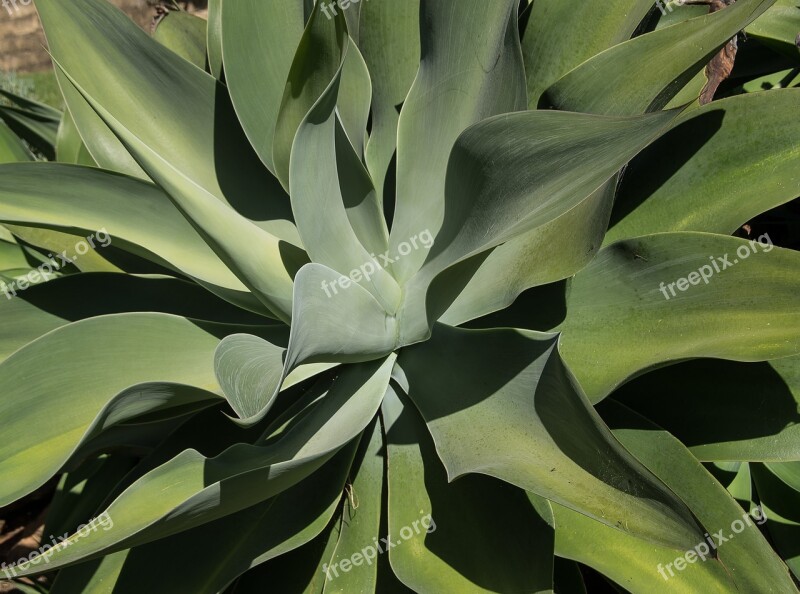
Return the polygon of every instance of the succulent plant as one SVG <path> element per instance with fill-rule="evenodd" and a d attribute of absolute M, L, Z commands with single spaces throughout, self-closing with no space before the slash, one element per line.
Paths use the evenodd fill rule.
<path fill-rule="evenodd" d="M 36 0 L 67 110 L 54 137 L 53 113 L 46 114 L 54 161 L 33 163 L 19 150 L 0 153 L 0 216 L 5 296 L 2 300 L 0 506 L 15 502 L 59 476 L 40 555 L 4 570 L 12 578 L 59 570 L 50 592 L 502 592 L 581 592 L 587 566 L 630 592 L 797 592 L 784 557 L 795 572 L 797 468 L 800 458 L 800 255 L 756 222 L 799 196 L 798 151 L 800 88 L 752 92 L 757 81 L 789 87 L 785 68 L 800 59 L 781 17 L 800 27 L 793 1 L 741 0 L 720 10 L 630 0 L 572 3 L 556 0 L 363 0 L 215 0 L 207 22 L 182 12 L 168 12 L 150 37 L 105 0 Z M 737 50 L 752 61 L 746 74 L 726 80 L 707 64 L 744 29 L 754 37 Z M 0 127 L 3 147 L 17 141 Z M 30 113 L 19 130 L 36 130 Z"/>

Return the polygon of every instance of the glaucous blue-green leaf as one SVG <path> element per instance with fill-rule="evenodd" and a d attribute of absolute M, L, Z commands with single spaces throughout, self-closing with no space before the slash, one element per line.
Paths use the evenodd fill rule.
<path fill-rule="evenodd" d="M 300 365 L 365 362 L 386 357 L 399 346 L 397 322 L 368 291 L 356 283 L 344 284 L 341 275 L 320 264 L 308 264 L 302 268 L 295 278 L 294 293 L 294 313 L 287 351 L 244 336 L 230 338 L 221 344 L 216 359 L 218 375 L 227 386 L 226 393 L 236 412 L 242 425 L 252 425 L 263 419 L 273 404 L 279 388 Z M 255 350 L 260 353 L 256 361 L 249 360 Z M 303 379 L 307 372 L 297 371 Z M 312 371 L 322 368 L 309 366 Z"/>
<path fill-rule="evenodd" d="M 81 137 L 69 110 L 65 110 L 64 114 L 58 129 L 56 144 L 56 160 L 60 162 L 90 166 L 97 166 L 93 158 L 92 158 Z"/>
<path fill-rule="evenodd" d="M 591 263 L 573 278 L 567 301 L 567 317 L 561 325 L 560 352 L 591 400 L 599 401 L 628 379 L 656 366 L 691 358 L 717 358 L 741 361 L 762 361 L 800 354 L 800 253 L 774 247 L 768 237 L 750 241 L 719 235 L 686 232 L 649 235 L 615 243 L 603 249 Z"/>
<path fill-rule="evenodd" d="M 470 128 L 459 137 L 450 158 L 447 175 L 445 220 L 430 250 L 416 250 L 428 258 L 421 271 L 409 282 L 404 310 L 404 343 L 416 340 L 449 307 L 474 271 L 472 264 L 466 264 L 439 283 L 428 293 L 428 287 L 435 277 L 449 267 L 510 240 L 521 242 L 507 249 L 516 256 L 537 246 L 534 234 L 538 231 L 544 236 L 558 236 L 562 229 L 538 229 L 574 209 L 580 210 L 579 218 L 594 215 L 598 208 L 594 200 L 611 200 L 612 194 L 604 185 L 629 160 L 667 129 L 676 114 L 668 112 L 623 118 L 551 111 L 531 111 L 493 117 Z M 567 264 L 582 265 L 584 254 L 570 251 L 570 255 L 553 254 L 566 263 L 546 280 L 558 280 L 575 272 Z M 501 283 L 495 283 L 502 292 L 501 299 L 510 297 Z M 577 208 L 588 198 L 594 199 L 586 208 Z M 511 292 L 520 287 L 527 288 L 522 280 Z M 505 274 L 507 270 L 496 269 L 495 274 Z M 561 223 L 570 223 L 571 216 Z"/>
<path fill-rule="evenodd" d="M 290 184 L 290 163 L 293 145 L 298 128 L 315 105 L 331 86 L 335 85 L 344 62 L 347 47 L 350 43 L 344 18 L 340 11 L 334 19 L 321 16 L 321 3 L 317 3 L 314 9 L 294 55 L 282 95 L 274 131 L 273 150 L 274 170 L 284 187 L 288 189 Z"/>
<path fill-rule="evenodd" d="M 401 298 L 400 288 L 389 272 L 380 265 L 376 253 L 385 253 L 388 241 L 388 231 L 368 175 L 353 150 L 338 121 L 336 103 L 344 70 L 340 68 L 334 76 L 332 83 L 300 124 L 293 145 L 290 172 L 292 192 L 292 204 L 301 238 L 312 260 L 350 278 L 352 271 L 358 271 L 357 282 L 371 293 L 388 313 L 396 312 Z M 354 45 L 348 44 L 348 51 L 357 51 Z M 313 169 L 316 175 L 307 175 Z"/>
<path fill-rule="evenodd" d="M 397 198 L 389 249 L 396 255 L 401 244 L 427 230 L 436 236 L 445 218 L 445 180 L 450 153 L 459 135 L 471 125 L 491 116 L 525 109 L 527 105 L 524 73 L 517 23 L 517 2 L 510 0 L 486 1 L 466 0 L 458 3 L 435 1 L 420 2 L 421 39 L 421 60 L 418 73 L 404 103 L 399 122 L 397 149 Z M 419 269 L 426 257 L 424 249 L 411 252 L 393 264 L 396 277 L 401 283 L 405 282 Z"/>
<path fill-rule="evenodd" d="M 403 350 L 399 362 L 408 379 L 410 397 L 423 416 L 451 481 L 468 473 L 487 474 L 523 488 L 643 540 L 681 549 L 691 546 L 703 536 L 685 505 L 617 442 L 581 392 L 555 350 L 557 336 L 513 329 L 466 330 L 437 325 L 430 340 Z"/>
<path fill-rule="evenodd" d="M 72 592 L 114 592 L 118 594 L 132 594 L 146 590 L 164 590 L 202 592 L 219 591 L 247 571 L 309 542 L 325 528 L 339 505 L 357 445 L 354 440 L 317 472 L 275 497 L 260 504 L 210 523 L 127 551 L 120 557 L 119 553 L 103 559 L 117 559 L 118 569 L 102 583 L 102 591 L 95 585 L 98 571 L 92 571 L 92 562 L 67 568 L 59 573 L 52 592 L 56 594 L 68 594 Z M 165 572 L 152 572 L 153 564 L 168 557 L 173 571 Z M 199 542 L 213 543 L 213 546 L 197 548 L 193 545 Z M 100 571 L 110 573 L 110 568 L 101 566 Z"/>

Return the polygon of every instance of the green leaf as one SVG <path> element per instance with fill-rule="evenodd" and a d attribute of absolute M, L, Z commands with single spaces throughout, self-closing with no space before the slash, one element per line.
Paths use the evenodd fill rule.
<path fill-rule="evenodd" d="M 69 7 L 54 0 L 38 0 L 37 4 L 55 62 L 105 123 L 114 130 L 140 165 L 161 185 L 193 225 L 202 228 L 206 239 L 221 258 L 270 310 L 286 321 L 290 318 L 291 276 L 306 259 L 302 251 L 281 241 L 279 234 L 291 240 L 294 232 L 287 203 L 282 200 L 274 179 L 264 170 L 236 125 L 235 118 L 218 81 L 172 53 L 146 35 L 113 6 L 101 0 L 82 0 Z M 157 118 L 140 118 L 137 114 L 142 103 L 161 115 Z M 232 207 L 258 212 L 260 227 Z M 225 145 L 227 150 L 217 153 L 215 147 Z M 272 200 L 263 200 L 265 187 Z M 260 257 L 252 258 L 254 250 Z"/>
<path fill-rule="evenodd" d="M 345 490 L 345 496 L 337 543 L 332 555 L 321 568 L 326 577 L 324 589 L 325 594 L 349 594 L 353 592 L 377 592 L 377 558 L 379 554 L 376 543 L 380 531 L 385 458 L 384 440 L 381 425 L 376 418 L 372 426 L 365 431 L 357 460 Z M 390 387 L 386 393 L 392 393 Z"/>
<path fill-rule="evenodd" d="M 85 320 L 57 329 L 19 350 L 0 364 L 0 380 L 6 387 L 0 405 L 5 419 L 5 439 L 0 447 L 0 506 L 15 501 L 45 483 L 66 461 L 71 453 L 113 412 L 116 402 L 121 406 L 125 405 L 126 396 L 113 397 L 131 386 L 156 380 L 191 385 L 213 392 L 219 390 L 211 366 L 213 351 L 219 340 L 212 333 L 222 329 L 166 314 L 123 314 Z M 37 431 L 30 431 L 31 422 L 35 424 Z"/>
<path fill-rule="evenodd" d="M 66 110 L 59 126 L 56 142 L 56 157 L 59 162 L 91 166 L 97 166 L 80 136 L 74 121 L 68 110 Z"/>
<path fill-rule="evenodd" d="M 410 397 L 424 417 L 451 480 L 468 473 L 487 474 L 523 488 L 646 541 L 682 549 L 692 545 L 703 537 L 687 508 L 616 441 L 569 375 L 556 351 L 556 336 L 520 330 L 464 330 L 437 325 L 430 340 L 403 350 L 399 361 L 408 379 Z"/>
<path fill-rule="evenodd" d="M 222 4 L 218 27 L 221 27 L 221 49 L 220 56 L 224 56 L 225 77 L 237 115 L 250 141 L 261 159 L 272 172 L 277 173 L 273 157 L 273 141 L 284 91 L 294 56 L 302 36 L 305 23 L 303 4 L 300 0 L 239 0 L 224 3 L 215 1 Z M 215 8 L 212 4 L 209 11 L 210 23 L 215 22 L 212 18 Z M 212 72 L 219 76 L 212 62 Z M 209 42 L 209 51 L 216 48 Z"/>
<path fill-rule="evenodd" d="M 201 236 L 157 186 L 132 178 L 95 169 L 56 164 L 18 165 L 0 166 L 0 220 L 38 227 L 89 232 L 106 229 L 114 245 L 140 256 L 188 275 L 223 297 L 257 311 L 265 311 L 248 293 L 247 289 L 207 245 Z"/>
<path fill-rule="evenodd" d="M 303 381 L 331 367 L 333 365 L 315 364 L 297 367 L 284 378 L 283 373 L 283 357 L 286 352 L 285 343 L 267 341 L 256 336 L 245 334 L 236 334 L 224 338 L 216 349 L 214 363 L 217 379 L 231 406 L 242 420 L 257 416 L 262 410 L 271 406 L 279 390 L 286 389 Z"/>
<path fill-rule="evenodd" d="M 768 47 L 784 54 L 796 61 L 800 61 L 800 50 L 797 44 L 797 37 L 800 32 L 800 6 L 796 0 L 778 0 L 773 6 L 745 29 L 747 36 L 756 39 Z"/>
<path fill-rule="evenodd" d="M 30 161 L 34 160 L 33 156 L 18 137 L 11 130 L 5 123 L 0 122 L 0 163 L 10 163 Z"/>
<path fill-rule="evenodd" d="M 542 518 L 522 490 L 486 475 L 470 474 L 450 483 L 425 423 L 407 397 L 389 389 L 382 405 L 387 437 L 389 492 L 388 504 L 389 524 L 388 538 L 380 544 L 387 550 L 396 576 L 416 592 L 448 592 L 471 593 L 500 592 L 543 592 L 552 590 L 553 530 Z M 550 507 L 543 503 L 547 514 Z"/>
<path fill-rule="evenodd" d="M 360 23 L 358 43 L 368 68 L 373 87 L 371 131 L 366 148 L 365 160 L 374 183 L 379 201 L 383 203 L 384 187 L 397 144 L 397 133 L 399 118 L 399 109 L 405 100 L 419 67 L 420 53 L 419 0 L 407 0 L 396 2 L 383 0 L 375 2 L 371 1 L 361 2 Z M 394 194 L 394 187 L 388 188 L 390 196 Z"/>
<path fill-rule="evenodd" d="M 623 403 L 673 434 L 701 461 L 779 461 L 800 460 L 800 357 L 789 357 L 766 362 L 748 364 L 708 359 L 686 362 L 647 373 L 629 382 L 614 392 L 612 398 Z M 705 421 L 714 418 L 714 424 Z"/>
<path fill-rule="evenodd" d="M 604 414 L 614 428 L 614 436 L 685 501 L 718 547 L 715 551 L 708 544 L 705 562 L 696 553 L 704 551 L 705 533 L 683 550 L 677 550 L 637 540 L 621 531 L 616 531 L 556 504 L 553 508 L 556 527 L 556 554 L 590 565 L 631 592 L 697 592 L 726 594 L 730 592 L 798 592 L 785 567 L 758 530 L 756 518 L 748 515 L 727 492 L 676 439 L 618 405 L 610 401 L 603 405 Z M 693 563 L 685 563 L 682 571 L 673 566 L 676 559 L 685 555 L 689 551 L 695 553 Z M 719 530 L 728 542 L 720 542 L 716 536 Z"/>
<path fill-rule="evenodd" d="M 560 352 L 593 403 L 599 401 L 628 379 L 660 365 L 685 359 L 706 357 L 743 361 L 763 361 L 800 353 L 800 253 L 772 246 L 767 237 L 750 242 L 726 236 L 697 233 L 664 233 L 622 241 L 603 249 L 591 263 L 574 277 L 567 300 L 567 316 L 561 327 Z"/>
<path fill-rule="evenodd" d="M 30 111 L 14 107 L 0 106 L 0 120 L 4 121 L 13 132 L 33 146 L 47 158 L 52 160 L 55 156 L 55 150 L 56 138 L 60 117 L 55 118 L 51 115 L 41 115 L 39 111 Z"/>
<path fill-rule="evenodd" d="M 759 465 L 753 465 L 753 476 L 763 512 L 767 520 L 766 526 L 770 537 L 776 549 L 786 561 L 796 579 L 800 579 L 800 555 L 797 549 L 797 543 L 800 536 L 800 494 L 797 489 L 796 476 L 796 464 L 770 464 L 765 468 Z"/>
<path fill-rule="evenodd" d="M 334 76 L 333 81 L 298 127 L 292 151 L 290 174 L 292 190 L 292 204 L 301 238 L 312 260 L 347 276 L 358 270 L 359 284 L 371 292 L 388 313 L 395 313 L 400 301 L 400 288 L 388 272 L 380 266 L 374 254 L 385 252 L 388 241 L 388 231 L 370 181 L 359 160 L 353 155 L 351 146 L 338 124 L 336 102 L 343 71 L 339 69 Z M 315 170 L 315 175 L 307 174 L 310 169 Z M 350 43 L 349 50 L 358 50 Z"/>
<path fill-rule="evenodd" d="M 537 0 L 533 4 L 527 26 L 522 40 L 522 48 L 526 68 L 529 108 L 536 109 L 542 94 L 565 74 L 582 63 L 609 48 L 630 39 L 637 27 L 653 6 L 653 0 L 609 0 L 602 2 L 586 2 L 572 3 L 559 0 Z"/>
<path fill-rule="evenodd" d="M 470 128 L 457 140 L 448 165 L 446 196 L 447 216 L 421 271 L 409 284 L 404 317 L 404 343 L 423 336 L 427 329 L 451 304 L 473 271 L 465 264 L 467 275 L 458 270 L 456 282 L 442 281 L 427 295 L 428 286 L 436 276 L 450 266 L 515 238 L 520 242 L 509 249 L 514 258 L 524 249 L 526 257 L 533 257 L 530 251 L 538 246 L 537 239 L 559 234 L 561 227 L 537 230 L 579 206 L 589 198 L 591 203 L 576 216 L 587 217 L 609 207 L 603 202 L 612 199 L 611 188 L 602 188 L 625 163 L 661 134 L 675 117 L 675 113 L 668 112 L 625 118 L 547 111 L 535 111 L 493 117 Z M 566 267 L 570 264 L 582 265 L 584 256 L 571 250 L 565 255 L 558 253 L 556 243 L 552 258 L 565 260 L 546 281 L 573 274 L 575 270 Z M 523 281 L 513 288 L 526 288 Z M 507 272 L 498 268 L 496 275 Z"/>
<path fill-rule="evenodd" d="M 154 39 L 175 53 L 199 68 L 205 70 L 207 54 L 207 30 L 208 24 L 206 20 L 183 11 L 170 11 L 159 21 L 153 35 Z"/>
<path fill-rule="evenodd" d="M 471 125 L 493 115 L 526 109 L 527 104 L 524 75 L 517 24 L 517 3 L 513 0 L 465 0 L 460 2 L 423 2 L 420 11 L 422 56 L 419 71 L 402 109 L 399 123 L 397 149 L 397 200 L 390 240 L 390 251 L 397 255 L 399 245 L 427 230 L 436 236 L 445 218 L 445 175 L 451 151 L 459 135 Z M 426 251 L 417 249 L 393 264 L 394 276 L 403 284 L 418 270 L 425 259 Z"/>
<path fill-rule="evenodd" d="M 148 590 L 205 592 L 222 590 L 226 585 L 247 571 L 272 559 L 280 557 L 312 540 L 327 526 L 339 506 L 357 444 L 354 440 L 317 472 L 268 501 L 194 529 L 129 550 L 120 563 L 119 577 L 109 584 L 117 594 L 139 592 Z M 88 576 L 85 568 L 88 563 L 65 569 L 59 573 L 53 593 L 58 594 L 64 586 L 64 592 L 95 592 L 85 586 L 93 576 Z M 171 572 L 152 572 L 153 564 L 167 557 L 170 561 Z M 202 542 L 215 544 L 198 548 L 194 545 Z"/>
<path fill-rule="evenodd" d="M 767 10 L 777 0 L 739 0 L 734 4 L 714 13 L 690 19 L 638 37 L 610 48 L 577 66 L 546 91 L 547 102 L 562 110 L 621 115 L 632 115 L 661 109 L 688 83 L 716 52 L 741 30 Z"/>
<path fill-rule="evenodd" d="M 207 61 L 209 70 L 213 76 L 219 80 L 223 80 L 223 57 L 222 34 L 222 0 L 209 0 L 208 5 L 208 19 L 206 44 L 207 48 Z M 246 132 L 246 125 L 242 123 L 243 127 Z M 247 38 L 243 34 L 241 38 Z"/>
<path fill-rule="evenodd" d="M 458 279 L 462 267 L 471 275 L 467 283 L 440 319 L 442 323 L 456 326 L 507 307 L 513 303 L 521 293 L 530 288 L 555 282 L 571 276 L 586 265 L 600 249 L 614 202 L 615 184 L 610 180 L 576 206 L 562 215 L 493 249 L 480 263 L 472 274 L 469 260 L 443 273 L 435 282 L 431 291 L 434 295 L 443 284 L 454 282 L 462 285 L 464 280 Z"/>
<path fill-rule="evenodd" d="M 614 208 L 611 229 L 606 238 L 607 242 L 663 231 L 699 231 L 730 234 L 757 215 L 796 198 L 800 193 L 800 174 L 796 165 L 800 152 L 796 139 L 800 131 L 800 124 L 792 115 L 800 106 L 800 89 L 786 90 L 727 98 L 686 112 L 676 121 L 674 128 L 637 157 L 626 171 Z M 686 155 L 676 160 L 675 155 Z"/>
<path fill-rule="evenodd" d="M 144 476 L 129 487 L 105 511 L 113 521 L 113 527 L 103 531 L 93 530 L 87 537 L 76 534 L 54 548 L 47 570 L 51 570 L 96 556 L 151 542 L 221 518 L 255 505 L 291 488 L 325 464 L 348 443 L 359 435 L 374 417 L 386 390 L 394 360 L 393 356 L 384 360 L 346 368 L 338 377 L 326 396 L 277 440 L 260 445 L 235 444 L 216 457 L 208 458 L 190 448 Z M 19 575 L 35 573 L 41 569 L 26 567 Z"/>
<path fill-rule="evenodd" d="M 290 183 L 290 159 L 296 133 L 308 114 L 330 87 L 335 86 L 345 60 L 346 48 L 350 43 L 344 18 L 340 15 L 331 19 L 320 16 L 321 4 L 317 3 L 300 41 L 289 71 L 276 121 L 273 145 L 273 154 L 275 174 L 288 191 Z"/>

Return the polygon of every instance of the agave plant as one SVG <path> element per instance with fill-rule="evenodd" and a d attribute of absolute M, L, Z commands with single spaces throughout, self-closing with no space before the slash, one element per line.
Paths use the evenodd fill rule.
<path fill-rule="evenodd" d="M 40 553 L 3 571 L 12 579 L 59 570 L 50 592 L 424 592 L 584 592 L 588 567 L 630 592 L 798 592 L 784 557 L 796 573 L 800 444 L 800 255 L 760 227 L 763 217 L 800 196 L 798 153 L 800 90 L 791 87 L 800 17 L 793 1 L 741 0 L 721 10 L 634 0 L 577 3 L 515 0 L 211 1 L 208 22 L 174 11 L 148 36 L 105 0 L 36 0 L 67 110 L 52 145 L 58 162 L 26 163 L 21 151 L 8 152 L 0 169 L 0 216 L 7 292 L 2 307 L 0 506 L 17 501 L 58 476 Z M 750 35 L 739 48 L 746 66 L 718 88 L 724 98 L 700 105 L 722 82 L 706 65 L 744 29 Z M 63 262 L 51 279 L 41 269 L 56 258 Z"/>

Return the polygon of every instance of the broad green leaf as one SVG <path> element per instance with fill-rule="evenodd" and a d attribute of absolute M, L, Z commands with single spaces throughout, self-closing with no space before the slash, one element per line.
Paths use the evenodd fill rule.
<path fill-rule="evenodd" d="M 676 550 L 637 540 L 621 531 L 616 531 L 556 504 L 552 506 L 555 517 L 557 554 L 582 562 L 598 570 L 632 592 L 695 592 L 727 594 L 731 592 L 766 593 L 770 592 L 790 594 L 797 591 L 784 565 L 758 530 L 759 519 L 746 513 L 727 492 L 676 439 L 611 401 L 603 405 L 604 413 L 614 428 L 614 435 L 655 474 L 686 502 L 718 548 L 714 550 L 707 544 L 705 533 L 683 550 Z M 694 553 L 693 561 L 688 564 L 684 558 L 683 571 L 675 567 L 675 560 L 689 551 Z M 716 535 L 726 538 L 728 542 L 720 542 Z M 705 560 L 697 555 L 703 551 Z"/>
<path fill-rule="evenodd" d="M 199 68 L 205 70 L 207 55 L 207 30 L 208 24 L 206 20 L 183 11 L 170 11 L 158 23 L 153 34 L 154 39 L 175 53 Z"/>
<path fill-rule="evenodd" d="M 562 110 L 621 115 L 632 115 L 661 109 L 688 83 L 716 52 L 741 30 L 765 12 L 777 0 L 739 0 L 734 4 L 714 13 L 690 19 L 638 37 L 615 46 L 591 58 L 569 72 L 545 92 L 547 102 Z"/>
<path fill-rule="evenodd" d="M 400 107 L 405 100 L 419 67 L 420 51 L 419 0 L 405 0 L 401 2 L 387 0 L 371 1 L 361 2 L 358 44 L 368 67 L 373 89 L 371 131 L 366 148 L 365 161 L 374 182 L 379 201 L 383 202 L 384 186 L 397 144 L 397 132 Z M 389 195 L 394 196 L 394 188 L 388 188 Z"/>
<path fill-rule="evenodd" d="M 539 515 L 522 490 L 491 477 L 478 474 L 468 475 L 450 483 L 424 421 L 407 397 L 389 389 L 382 406 L 387 438 L 389 491 L 388 506 L 388 538 L 380 543 L 388 553 L 394 572 L 401 581 L 417 592 L 454 592 L 465 593 L 508 592 L 544 592 L 552 589 L 553 530 Z"/>
<path fill-rule="evenodd" d="M 624 164 L 661 134 L 671 123 L 676 113 L 668 112 L 625 118 L 547 111 L 533 111 L 493 117 L 470 128 L 456 142 L 448 166 L 446 196 L 446 215 L 440 232 L 421 271 L 409 284 L 404 317 L 406 342 L 419 337 L 450 305 L 470 277 L 463 278 L 458 282 L 440 282 L 428 296 L 426 292 L 433 278 L 450 266 L 515 238 L 527 243 L 508 248 L 510 252 L 536 246 L 535 231 L 578 207 L 588 198 L 608 201 L 612 196 L 610 190 L 600 190 Z M 571 263 L 583 264 L 581 255 L 570 251 L 564 259 Z M 565 265 L 549 280 L 574 273 Z M 591 203 L 579 216 L 593 215 L 597 207 Z M 538 231 L 545 236 L 560 232 L 551 228 Z"/>
<path fill-rule="evenodd" d="M 207 458 L 195 450 L 187 450 L 142 477 L 122 493 L 105 511 L 115 524 L 109 530 L 93 530 L 88 536 L 76 534 L 54 548 L 47 569 L 51 570 L 96 556 L 140 545 L 214 521 L 262 502 L 292 487 L 321 467 L 348 443 L 359 435 L 374 417 L 385 393 L 394 359 L 392 355 L 383 361 L 348 367 L 337 378 L 326 397 L 276 441 L 262 445 L 236 444 L 213 458 Z M 26 567 L 19 575 L 35 573 L 41 569 Z"/>
<path fill-rule="evenodd" d="M 212 248 L 268 308 L 287 321 L 290 316 L 291 276 L 305 260 L 301 250 L 281 241 L 276 232 L 290 239 L 294 232 L 288 206 L 273 178 L 263 168 L 235 124 L 235 118 L 218 81 L 172 53 L 142 32 L 117 9 L 101 0 L 82 0 L 69 7 L 54 0 L 38 0 L 37 5 L 57 66 L 120 139 L 142 167 L 158 183 L 193 224 L 200 227 Z M 143 104 L 160 114 L 160 118 L 139 118 L 138 107 Z M 249 220 L 234 208 L 248 213 Z M 227 147 L 216 153 L 217 146 Z M 260 220 L 260 227 L 250 219 Z"/>
<path fill-rule="evenodd" d="M 796 61 L 800 61 L 800 50 L 797 43 L 797 39 L 800 34 L 800 4 L 795 0 L 778 0 L 773 6 L 745 29 L 747 36 L 756 39 L 765 45 L 788 56 Z"/>
<path fill-rule="evenodd" d="M 742 90 L 747 93 L 754 93 L 768 90 L 786 88 L 792 88 L 800 86 L 800 67 L 769 74 L 752 80 L 742 85 Z"/>
<path fill-rule="evenodd" d="M 223 328 L 191 322 L 186 319 L 164 314 L 123 314 L 80 321 L 55 330 L 16 352 L 0 364 L 0 381 L 6 386 L 0 404 L 5 420 L 5 438 L 0 448 L 0 506 L 15 501 L 43 484 L 55 473 L 79 444 L 86 439 L 103 417 L 103 412 L 112 410 L 115 395 L 135 384 L 153 381 L 183 383 L 212 391 L 219 391 L 213 375 L 213 352 L 219 340 L 213 334 Z M 31 422 L 35 424 L 37 432 L 30 431 Z"/>
<path fill-rule="evenodd" d="M 674 127 L 636 158 L 625 173 L 612 215 L 612 227 L 606 238 L 606 242 L 662 231 L 699 231 L 730 234 L 756 216 L 800 196 L 800 173 L 797 166 L 800 150 L 797 140 L 800 124 L 793 115 L 800 107 L 800 88 L 773 92 L 738 96 L 713 102 L 703 107 L 685 112 L 675 123 Z M 677 154 L 685 154 L 685 158 L 675 159 Z"/>
<path fill-rule="evenodd" d="M 487 474 L 523 488 L 646 541 L 680 549 L 692 546 L 702 535 L 685 505 L 617 442 L 568 373 L 556 350 L 556 336 L 512 329 L 466 330 L 437 325 L 430 340 L 403 350 L 399 362 L 409 380 L 410 397 L 425 419 L 451 481 L 468 473 Z"/>
<path fill-rule="evenodd" d="M 644 17 L 653 7 L 653 0 L 608 0 L 604 2 L 584 2 L 574 3 L 561 0 L 535 0 L 522 41 L 522 47 L 526 70 L 529 108 L 536 109 L 542 94 L 566 73 L 597 54 L 630 38 Z"/>
<path fill-rule="evenodd" d="M 527 105 L 524 74 L 517 23 L 517 2 L 509 0 L 445 2 L 427 0 L 420 3 L 421 41 L 421 59 L 419 71 L 405 102 L 400 116 L 397 147 L 397 200 L 390 240 L 390 251 L 397 255 L 399 245 L 427 230 L 435 236 L 445 220 L 445 175 L 451 151 L 459 135 L 470 126 L 490 116 L 525 109 Z M 426 257 L 426 250 L 416 250 L 399 259 L 393 266 L 396 278 L 403 284 L 419 269 Z"/>
<path fill-rule="evenodd" d="M 216 1 L 221 7 L 220 23 L 222 44 L 220 58 L 224 55 L 225 77 L 236 112 L 249 139 L 261 159 L 274 174 L 276 169 L 273 157 L 273 141 L 284 91 L 294 56 L 300 42 L 305 23 L 303 4 L 300 0 L 237 0 L 229 2 Z M 215 9 L 212 4 L 209 11 L 210 23 Z M 218 76 L 212 61 L 212 71 Z M 209 50 L 213 50 L 213 44 L 209 43 Z"/>
<path fill-rule="evenodd" d="M 664 233 L 618 242 L 603 249 L 591 263 L 573 278 L 567 302 L 567 316 L 561 327 L 560 352 L 591 400 L 596 403 L 627 380 L 649 369 L 671 362 L 702 357 L 746 361 L 762 361 L 800 354 L 800 253 L 772 246 L 766 236 L 759 242 L 702 233 Z"/>
<path fill-rule="evenodd" d="M 746 364 L 719 360 L 700 360 L 681 363 L 645 374 L 624 385 L 613 393 L 612 398 L 623 403 L 673 434 L 701 461 L 739 460 L 758 461 L 800 461 L 800 357 L 789 357 L 766 362 Z"/>

